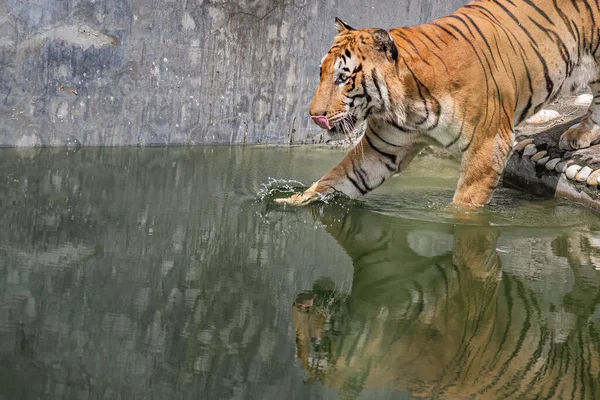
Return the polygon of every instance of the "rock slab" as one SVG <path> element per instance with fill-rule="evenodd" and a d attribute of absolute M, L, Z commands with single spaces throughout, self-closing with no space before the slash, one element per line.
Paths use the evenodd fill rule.
<path fill-rule="evenodd" d="M 543 131 L 532 137 L 524 137 L 513 146 L 513 153 L 508 161 L 503 179 L 503 184 L 539 195 L 546 195 L 563 197 L 600 210 L 600 191 L 598 187 L 598 177 L 600 177 L 600 145 L 596 145 L 589 148 L 575 151 L 565 151 L 559 148 L 558 143 L 560 137 L 569 127 L 578 122 L 578 118 Z"/>

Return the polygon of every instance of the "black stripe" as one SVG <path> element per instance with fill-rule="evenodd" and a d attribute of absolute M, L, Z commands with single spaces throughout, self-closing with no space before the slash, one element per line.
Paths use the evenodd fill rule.
<path fill-rule="evenodd" d="M 419 50 L 413 42 L 401 31 L 397 31 L 394 33 L 399 36 L 412 47 L 413 50 L 416 54 L 421 60 L 423 62 L 427 65 L 430 65 L 426 58 L 422 56 Z"/>
<path fill-rule="evenodd" d="M 366 103 L 370 103 L 372 99 L 367 90 L 365 78 L 365 74 L 363 73 L 361 77 L 361 82 L 363 90 L 363 93 L 359 93 L 355 95 L 347 96 L 346 97 L 352 100 L 351 104 L 353 104 L 355 99 L 360 98 L 366 98 Z M 354 90 L 354 83 L 353 83 L 352 87 L 350 91 Z"/>
<path fill-rule="evenodd" d="M 581 369 L 580 378 L 580 385 L 581 389 L 580 392 L 581 398 L 586 398 L 586 386 L 584 378 L 586 371 L 592 378 L 591 370 L 586 369 L 585 364 L 585 355 L 584 344 L 583 333 L 581 329 L 579 329 L 577 334 L 577 338 L 579 343 L 579 354 L 581 355 L 580 360 Z M 592 383 L 594 381 L 596 377 L 591 379 Z"/>
<path fill-rule="evenodd" d="M 600 47 L 600 31 L 599 33 L 598 42 L 596 46 L 592 52 L 591 54 L 594 56 L 595 56 L 597 52 L 599 47 Z"/>
<path fill-rule="evenodd" d="M 578 53 L 578 55 L 577 59 L 580 60 L 581 58 L 581 50 L 582 46 L 581 39 L 581 35 L 577 25 L 574 25 L 573 27 L 575 31 L 577 43 L 578 43 L 577 49 Z"/>
<path fill-rule="evenodd" d="M 464 148 L 460 149 L 462 153 L 468 150 L 473 141 L 473 139 L 477 131 L 477 129 L 479 125 L 480 119 L 478 119 L 474 127 L 473 132 L 469 138 L 468 141 L 467 145 Z M 486 113 L 487 115 L 487 110 Z"/>
<path fill-rule="evenodd" d="M 554 83 L 550 77 L 548 67 L 546 62 L 544 58 L 539 51 L 537 47 L 537 43 L 531 34 L 519 20 L 515 15 L 510 12 L 506 7 L 497 0 L 493 0 L 496 4 L 502 8 L 505 13 L 512 19 L 523 32 L 527 35 L 531 42 L 531 47 L 538 57 L 538 58 L 542 65 L 546 82 L 546 87 L 548 94 L 545 98 L 544 103 L 551 97 L 553 93 Z"/>
<path fill-rule="evenodd" d="M 418 32 L 422 34 L 424 36 L 436 47 L 440 50 L 441 50 L 441 48 L 436 41 L 435 41 L 422 29 L 421 28 Z"/>
<path fill-rule="evenodd" d="M 393 171 L 391 172 L 397 171 L 398 167 L 397 156 L 393 154 L 387 153 L 381 150 L 374 146 L 374 145 L 367 135 L 365 134 L 364 136 L 366 140 L 370 147 L 378 153 L 383 156 L 391 162 L 393 166 L 393 168 L 388 164 L 384 162 L 384 164 L 388 170 Z"/>
<path fill-rule="evenodd" d="M 533 37 L 528 30 L 524 27 L 516 16 L 505 6 L 497 0 L 493 0 L 493 2 L 499 6 L 517 25 L 528 37 L 532 43 L 534 43 L 537 47 L 537 43 Z"/>
<path fill-rule="evenodd" d="M 505 328 L 497 347 L 498 350 L 496 352 L 490 363 L 493 367 L 499 361 L 500 357 L 505 351 L 505 343 L 507 342 L 512 326 L 513 313 L 514 305 L 514 301 L 512 297 L 512 293 L 511 289 L 512 281 L 511 279 L 503 279 L 502 282 L 505 289 L 502 291 L 505 293 L 504 297 L 506 300 L 507 316 L 507 320 L 505 324 Z M 495 379 L 494 379 L 485 387 L 478 392 L 482 394 L 486 392 L 499 382 Z"/>
<path fill-rule="evenodd" d="M 368 177 L 367 176 L 366 172 L 359 166 L 358 166 L 353 163 L 353 171 L 354 175 L 358 178 L 361 184 L 365 191 L 363 194 L 372 190 L 369 186 L 367 182 Z"/>
<path fill-rule="evenodd" d="M 577 0 L 571 0 L 571 2 L 573 6 L 579 14 L 579 10 L 580 11 L 578 6 L 577 4 Z"/>
<path fill-rule="evenodd" d="M 391 147 L 399 148 L 403 147 L 389 142 L 385 140 L 370 126 L 369 125 L 369 130 L 378 140 Z M 367 135 L 367 133 L 364 134 Z"/>
<path fill-rule="evenodd" d="M 595 27 L 596 27 L 596 21 L 592 10 L 590 5 L 587 0 L 581 0 L 584 4 L 586 8 L 589 13 L 592 20 L 592 26 Z M 593 41 L 593 28 L 592 31 L 592 37 L 591 41 Z"/>
<path fill-rule="evenodd" d="M 517 50 L 514 45 L 513 42 L 506 29 L 494 15 L 490 11 L 483 7 L 479 5 L 474 4 L 470 4 L 465 6 L 465 8 L 475 9 L 474 10 L 481 14 L 481 16 L 489 21 L 497 32 L 499 28 L 500 29 L 508 41 L 508 43 L 512 49 L 513 53 L 517 53 Z M 512 64 L 512 58 L 508 58 L 508 64 L 510 68 L 513 80 L 515 93 L 514 93 L 516 101 L 515 105 L 515 109 L 512 113 L 516 112 L 516 108 L 518 103 L 518 97 L 517 88 L 518 86 L 517 81 Z M 495 46 L 498 54 L 504 53 L 499 49 L 498 44 L 498 40 L 495 40 Z M 499 57 L 506 71 L 508 72 L 503 57 Z M 530 93 L 533 91 L 532 86 L 531 80 L 529 80 Z M 525 64 L 522 53 L 521 54 L 521 58 Z"/>
<path fill-rule="evenodd" d="M 469 339 L 465 347 L 467 349 L 472 349 L 473 347 L 472 343 L 474 338 L 478 337 L 479 328 L 484 315 L 486 315 L 488 310 L 495 305 L 497 300 L 494 296 L 489 296 L 488 300 L 483 307 L 479 309 L 477 313 L 479 317 L 475 319 L 474 323 L 472 326 L 471 334 Z M 461 358 L 461 363 L 467 363 L 469 358 L 470 358 L 470 362 L 460 371 L 457 375 L 458 380 L 459 375 L 464 376 L 469 376 L 469 371 L 472 365 L 476 362 L 478 358 L 477 356 L 471 357 L 470 356 L 470 352 L 464 352 Z"/>
<path fill-rule="evenodd" d="M 490 99 L 489 77 L 487 72 L 482 58 L 474 45 L 473 45 L 459 28 L 453 25 L 448 23 L 447 25 L 457 31 L 470 46 L 475 54 L 479 62 L 485 77 L 486 91 L 486 98 Z M 502 98 L 501 97 L 500 90 L 497 82 L 495 78 L 492 73 L 491 79 L 494 83 L 496 87 L 497 95 L 498 99 Z M 486 106 L 485 113 L 485 117 L 484 122 L 487 122 L 488 118 L 489 111 L 489 107 Z M 496 105 L 494 101 L 494 109 L 491 115 L 495 115 Z M 487 64 L 491 73 L 491 67 L 487 59 L 485 59 Z"/>
<path fill-rule="evenodd" d="M 355 187 L 361 194 L 362 195 L 366 194 L 367 192 L 359 186 L 357 182 L 346 172 L 346 176 L 347 178 Z"/>
<path fill-rule="evenodd" d="M 519 40 L 512 31 L 506 29 L 504 26 L 490 11 L 483 7 L 478 5 L 467 5 L 466 8 L 471 8 L 478 9 L 483 15 L 496 22 L 497 26 L 502 30 L 514 52 L 517 53 L 516 49 L 510 36 L 514 38 L 520 50 L 519 54 L 522 62 L 523 68 L 525 70 L 529 88 L 529 97 L 525 107 L 515 122 L 517 125 L 523 121 L 529 114 L 532 107 L 532 102 L 534 93 L 532 80 L 530 72 L 528 68 L 528 63 L 524 57 L 525 51 Z M 515 112 L 517 107 L 520 102 L 515 102 Z M 512 63 L 509 62 L 512 70 Z"/>
<path fill-rule="evenodd" d="M 441 29 L 446 33 L 451 36 L 455 39 L 458 40 L 458 37 L 456 36 L 450 31 L 449 30 L 438 23 L 434 22 L 431 23 L 431 24 Z"/>
<path fill-rule="evenodd" d="M 529 95 L 527 103 L 525 107 L 516 121 L 517 125 L 526 119 L 529 114 L 532 107 L 533 95 L 534 93 L 532 80 L 530 72 L 527 66 L 526 61 L 521 52 L 521 59 L 523 63 L 526 74 L 527 79 L 529 88 Z"/>
<path fill-rule="evenodd" d="M 546 12 L 541 9 L 534 3 L 530 0 L 523 0 L 524 2 L 533 8 L 553 26 L 555 26 L 555 24 L 546 13 Z"/>
<path fill-rule="evenodd" d="M 495 57 L 490 45 L 486 37 L 483 33 L 479 27 L 475 22 L 470 16 L 466 14 L 462 14 L 464 17 L 468 19 L 477 31 L 479 35 L 483 40 L 497 69 L 498 69 L 498 64 Z M 468 27 L 467 23 L 465 21 L 461 20 L 462 23 L 466 25 L 469 30 L 469 31 L 473 37 L 475 37 L 471 31 Z"/>
<path fill-rule="evenodd" d="M 538 346 L 533 356 L 537 359 L 539 359 L 543 350 L 543 347 L 550 336 L 547 326 L 541 324 L 540 329 L 540 338 Z M 522 393 L 531 393 L 536 383 L 538 383 L 546 375 L 546 371 L 541 368 L 535 372 L 535 376 L 531 379 L 529 384 Z M 529 370 L 532 365 L 531 363 L 527 365 L 527 371 L 534 372 Z M 547 364 L 547 360 L 546 362 L 543 364 Z"/>
<path fill-rule="evenodd" d="M 496 376 L 494 380 L 496 380 L 506 372 L 509 368 L 513 359 L 518 356 L 525 341 L 527 334 L 531 327 L 531 310 L 530 310 L 527 290 L 522 282 L 516 281 L 517 290 L 516 290 L 519 297 L 523 302 L 525 314 L 525 321 L 523 321 L 522 328 L 513 351 L 511 353 L 509 357 L 504 362 L 500 369 L 500 373 Z"/>
<path fill-rule="evenodd" d="M 506 27 L 496 18 L 494 14 L 482 6 L 475 4 L 469 4 L 464 7 L 467 8 L 475 9 L 481 13 L 483 17 L 487 18 L 491 22 L 495 25 L 496 28 L 500 28 L 507 38 L 508 42 L 515 53 L 518 52 L 513 43 L 513 42 L 507 32 Z"/>
<path fill-rule="evenodd" d="M 505 70 L 508 74 L 510 68 L 511 77 L 512 77 L 514 93 L 515 103 L 515 110 L 513 110 L 513 115 L 515 113 L 518 101 L 518 90 L 519 86 L 512 63 L 512 56 L 506 61 L 504 57 L 500 56 L 500 60 Z M 497 53 L 501 55 L 504 53 L 500 49 L 498 43 L 498 39 L 495 35 L 494 39 L 494 43 Z M 508 68 L 506 64 L 506 63 L 508 63 Z M 510 43 L 510 38 L 509 41 Z M 512 47 L 512 42 L 511 45 Z"/>
<path fill-rule="evenodd" d="M 546 34 L 551 41 L 557 44 L 560 53 L 562 58 L 566 65 L 567 73 L 569 67 L 570 57 L 568 49 L 560 37 L 555 31 L 547 29 L 537 22 L 530 17 L 529 16 L 530 21 L 536 25 L 540 30 L 542 32 Z M 554 36 L 554 41 L 553 39 Z"/>
<path fill-rule="evenodd" d="M 416 130 L 406 127 L 402 127 L 398 125 L 395 121 L 391 120 L 386 120 L 385 122 L 391 125 L 396 129 L 402 132 L 407 133 L 413 132 Z"/>
<path fill-rule="evenodd" d="M 550 351 L 548 355 L 548 360 L 545 364 L 544 368 L 544 372 L 547 370 L 551 370 L 552 367 L 553 369 L 557 359 L 560 360 L 559 371 L 563 361 L 563 354 L 562 356 L 563 351 L 568 350 L 568 346 L 562 346 L 558 347 L 556 346 L 552 346 Z M 552 385 L 546 393 L 548 398 L 555 398 L 556 391 L 561 382 L 561 379 L 553 379 Z"/>
<path fill-rule="evenodd" d="M 448 149 L 458 141 L 462 135 L 464 131 L 465 119 L 466 119 L 464 113 L 463 114 L 462 118 L 461 127 L 459 133 L 451 142 L 444 146 L 444 147 Z"/>
<path fill-rule="evenodd" d="M 383 96 L 379 83 L 377 76 L 377 72 L 375 68 L 374 67 L 371 71 L 371 76 L 374 84 L 379 95 L 379 98 L 384 102 Z"/>
<path fill-rule="evenodd" d="M 449 71 L 445 60 L 435 51 L 429 51 L 428 56 L 433 56 L 437 58 L 442 64 L 445 68 L 448 73 L 449 73 Z M 427 47 L 430 46 L 421 39 L 421 38 L 417 38 L 417 40 L 425 46 Z"/>
<path fill-rule="evenodd" d="M 531 367 L 541 358 L 544 346 L 548 338 L 548 331 L 547 327 L 542 324 L 546 321 L 541 321 L 541 316 L 540 318 L 541 311 L 535 300 L 535 297 L 531 296 L 531 303 L 537 316 L 536 320 L 540 326 L 539 340 L 536 341 L 536 349 L 532 354 L 527 364 L 521 369 L 527 373 L 531 373 Z M 521 389 L 520 385 L 515 385 L 510 392 L 503 392 L 503 396 L 507 398 L 514 397 L 515 392 Z M 535 378 L 530 381 L 529 387 L 533 388 L 535 382 Z M 521 393 L 532 393 L 526 390 Z M 539 371 L 538 372 L 538 376 L 540 376 Z M 585 398 L 583 395 L 581 398 Z"/>
<path fill-rule="evenodd" d="M 351 76 L 349 79 L 350 89 L 349 87 L 348 92 L 350 92 L 354 91 L 356 83 L 356 80 L 354 76 Z"/>
<path fill-rule="evenodd" d="M 425 128 L 429 130 L 434 129 L 438 125 L 441 113 L 441 109 L 438 101 L 432 96 L 430 91 L 427 86 L 422 83 L 418 78 L 414 72 L 406 62 L 405 63 L 406 68 L 411 74 L 416 83 L 419 96 L 424 104 L 425 110 L 425 115 L 422 121 L 414 123 L 418 126 L 425 124 L 429 119 L 431 113 L 428 101 L 437 109 L 433 111 L 436 117 L 435 122 L 431 125 Z M 427 92 L 424 95 L 423 91 Z"/>
<path fill-rule="evenodd" d="M 600 32 L 598 29 L 594 29 L 596 30 L 592 31 L 592 39 L 590 44 L 592 44 L 594 40 L 594 31 L 596 31 L 598 35 L 597 34 L 597 39 L 598 43 L 595 48 L 593 52 L 594 55 L 600 45 Z M 600 10 L 600 5 L 599 0 L 595 0 L 595 6 L 596 10 Z M 595 23 L 595 17 L 592 16 L 592 17 Z M 594 26 L 596 26 L 595 24 L 594 22 Z M 587 0 L 586 0 L 586 2 L 587 4 Z"/>
<path fill-rule="evenodd" d="M 363 87 L 363 92 L 366 98 L 367 103 L 370 103 L 372 99 L 370 95 L 368 94 L 367 89 L 365 75 L 365 73 L 363 73 L 361 79 L 361 83 Z"/>
<path fill-rule="evenodd" d="M 571 23 L 566 14 L 562 11 L 562 7 L 557 4 L 557 0 L 553 0 L 553 4 L 556 12 L 558 13 L 562 20 L 565 25 L 569 31 L 569 32 L 573 38 L 575 38 L 575 34 L 572 29 Z"/>

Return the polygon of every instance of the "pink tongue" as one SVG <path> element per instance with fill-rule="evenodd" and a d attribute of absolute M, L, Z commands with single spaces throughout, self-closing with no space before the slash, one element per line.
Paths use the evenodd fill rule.
<path fill-rule="evenodd" d="M 329 130 L 333 129 L 333 127 L 325 116 L 311 116 L 312 120 L 320 127 L 323 129 Z"/>

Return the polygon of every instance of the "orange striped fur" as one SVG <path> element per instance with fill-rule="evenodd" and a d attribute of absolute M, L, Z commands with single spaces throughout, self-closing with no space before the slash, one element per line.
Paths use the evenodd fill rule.
<path fill-rule="evenodd" d="M 339 164 L 303 193 L 282 201 L 293 204 L 305 204 L 324 194 L 338 191 L 354 198 L 373 190 L 394 174 L 400 172 L 423 147 L 433 145 L 447 148 L 461 156 L 461 172 L 454 198 L 454 203 L 466 205 L 485 205 L 489 202 L 503 172 L 514 138 L 514 127 L 555 98 L 563 88 L 569 89 L 577 82 L 588 83 L 595 98 L 580 126 L 563 133 L 560 144 L 565 150 L 586 147 L 600 139 L 600 70 L 598 66 L 600 39 L 599 27 L 600 11 L 598 0 L 479 0 L 468 4 L 450 15 L 420 26 L 387 30 L 379 29 L 354 29 L 337 20 L 338 33 L 330 50 L 322 61 L 320 83 L 310 108 L 313 119 L 320 126 L 347 133 L 364 129 L 364 135 L 355 148 Z"/>

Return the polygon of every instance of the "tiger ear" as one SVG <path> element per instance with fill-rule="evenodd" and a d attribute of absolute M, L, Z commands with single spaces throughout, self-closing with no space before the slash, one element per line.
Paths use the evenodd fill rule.
<path fill-rule="evenodd" d="M 398 49 L 395 42 L 390 34 L 386 30 L 382 29 L 377 29 L 373 34 L 375 42 L 375 47 L 379 50 L 385 52 L 390 60 L 396 62 L 398 58 Z"/>
<path fill-rule="evenodd" d="M 354 31 L 355 29 L 346 24 L 340 19 L 336 17 L 335 20 L 335 26 L 337 30 L 338 33 L 342 33 L 346 31 Z"/>

